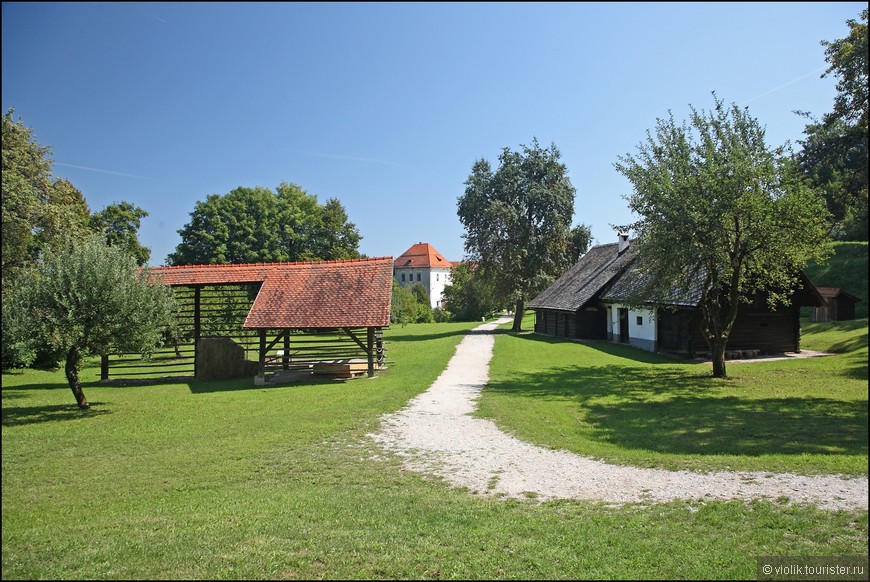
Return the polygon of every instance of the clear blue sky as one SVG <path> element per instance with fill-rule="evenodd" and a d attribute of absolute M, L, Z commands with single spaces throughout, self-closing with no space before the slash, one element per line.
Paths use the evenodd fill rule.
<path fill-rule="evenodd" d="M 177 231 L 187 223 L 196 202 L 241 186 L 274 188 L 282 181 L 295 183 L 321 200 L 339 198 L 363 236 L 360 251 L 370 256 L 398 256 L 416 242 L 429 242 L 452 261 L 464 257 L 462 230 L 455 208 L 475 159 L 487 158 L 495 168 L 500 151 L 537 141 L 558 146 L 576 192 L 574 223 L 590 224 L 596 243 L 616 241 L 610 225 L 632 221 L 624 197 L 632 185 L 612 167 L 618 156 L 633 153 L 657 120 L 672 111 L 678 122 L 688 117 L 689 105 L 710 110 L 713 90 L 723 101 L 744 106 L 766 127 L 769 146 L 800 140 L 807 121 L 793 112 L 800 109 L 820 116 L 832 109 L 836 80 L 819 78 L 826 68 L 821 41 L 846 37 L 848 19 L 857 19 L 864 2 L 696 3 L 136 3 L 2 3 L 2 108 L 12 108 L 35 132 L 38 143 L 52 147 L 55 176 L 69 179 L 84 195 L 93 213 L 114 202 L 128 201 L 148 211 L 139 239 L 152 250 L 151 265 L 161 265 L 180 242 Z"/>

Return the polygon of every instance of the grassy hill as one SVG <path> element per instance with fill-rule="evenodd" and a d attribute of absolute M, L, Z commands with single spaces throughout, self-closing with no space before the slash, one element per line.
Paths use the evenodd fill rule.
<path fill-rule="evenodd" d="M 868 242 L 839 242 L 835 243 L 834 252 L 823 264 L 809 264 L 804 271 L 815 286 L 840 288 L 849 293 L 860 298 L 861 302 L 856 305 L 856 318 L 864 318 L 868 316 Z"/>

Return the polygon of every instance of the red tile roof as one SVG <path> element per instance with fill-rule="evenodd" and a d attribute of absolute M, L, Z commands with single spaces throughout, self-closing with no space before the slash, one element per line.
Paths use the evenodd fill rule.
<path fill-rule="evenodd" d="M 395 268 L 425 268 L 429 267 L 452 268 L 454 263 L 445 259 L 441 253 L 428 243 L 421 243 L 412 246 L 396 260 L 394 264 Z"/>
<path fill-rule="evenodd" d="M 350 327 L 384 327 L 389 325 L 393 257 L 334 261 L 157 267 L 150 270 L 167 286 L 182 286 L 252 283 L 263 283 L 243 326 L 250 329 L 319 328 Z"/>

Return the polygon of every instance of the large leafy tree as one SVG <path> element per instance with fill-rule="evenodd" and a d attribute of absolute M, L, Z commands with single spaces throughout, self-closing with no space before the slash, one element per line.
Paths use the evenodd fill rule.
<path fill-rule="evenodd" d="M 868 152 L 867 147 L 868 125 L 868 47 L 867 26 L 868 12 L 865 8 L 860 15 L 860 20 L 847 20 L 850 31 L 846 37 L 832 42 L 822 41 L 829 66 L 823 76 L 834 75 L 837 79 L 837 92 L 831 112 L 824 115 L 820 120 L 814 119 L 807 113 L 802 114 L 811 119 L 804 131 L 806 139 L 801 142 L 803 147 L 798 156 L 802 169 L 814 185 L 822 189 L 834 221 L 835 234 L 838 238 L 868 240 Z"/>
<path fill-rule="evenodd" d="M 334 258 L 356 258 L 360 256 L 358 249 L 362 238 L 354 224 L 350 222 L 347 213 L 340 201 L 334 198 L 330 198 L 317 210 L 310 242 L 311 248 L 309 252 L 312 257 L 321 258 L 325 257 Z"/>
<path fill-rule="evenodd" d="M 676 124 L 672 116 L 657 120 L 655 133 L 648 132 L 636 155 L 620 156 L 615 168 L 633 184 L 633 193 L 626 197 L 638 220 L 621 228 L 634 230 L 639 262 L 648 284 L 637 292 L 637 303 L 690 291 L 701 293 L 702 329 L 713 353 L 713 376 L 726 377 L 724 352 L 740 304 L 752 301 L 758 293 L 765 293 L 771 306 L 787 304 L 799 283 L 799 272 L 809 260 L 822 260 L 828 252 L 828 215 L 822 198 L 806 185 L 784 147 L 773 149 L 766 147 L 764 130 L 746 109 L 726 105 L 714 96 L 715 108 L 708 112 L 691 108 L 691 124 Z"/>
<path fill-rule="evenodd" d="M 27 363 L 41 349 L 47 348 L 65 355 L 65 374 L 80 409 L 89 408 L 89 403 L 82 390 L 78 375 L 81 358 L 91 355 L 105 355 L 112 351 L 148 354 L 160 344 L 164 332 L 172 327 L 173 294 L 169 288 L 155 283 L 147 269 L 138 269 L 131 255 L 124 248 L 107 246 L 102 235 L 92 235 L 79 239 L 69 239 L 65 245 L 46 248 L 40 258 L 32 267 L 24 269 L 3 298 L 3 339 L 5 356 L 7 343 Z"/>
<path fill-rule="evenodd" d="M 182 241 L 167 259 L 171 265 L 238 263 L 359 258 L 358 245 L 361 238 L 355 225 L 349 221 L 346 212 L 338 200 L 330 198 L 325 205 L 319 204 L 317 197 L 306 192 L 296 184 L 281 183 L 275 192 L 263 187 L 239 187 L 225 195 L 212 194 L 197 204 L 191 214 L 191 221 L 179 231 Z"/>
<path fill-rule="evenodd" d="M 575 190 L 568 177 L 565 165 L 560 162 L 560 153 L 555 144 L 543 149 L 535 139 L 531 146 L 522 146 L 522 151 L 512 151 L 505 147 L 499 157 L 499 166 L 494 173 L 488 161 L 481 159 L 474 163 L 471 173 L 465 183 L 465 191 L 458 201 L 458 216 L 465 229 L 465 249 L 468 259 L 477 265 L 480 275 L 490 282 L 496 300 L 500 303 L 515 306 L 516 312 L 512 330 L 520 331 L 525 302 L 546 287 L 587 249 L 578 247 L 577 243 L 585 239 L 588 245 L 588 226 L 571 227 Z"/>
<path fill-rule="evenodd" d="M 33 130 L 25 125 L 21 119 L 14 119 L 14 110 L 9 110 L 2 118 L 2 274 L 4 283 L 10 282 L 14 271 L 27 264 L 37 256 L 41 247 L 68 236 L 81 236 L 86 232 L 90 212 L 82 194 L 69 181 L 52 177 L 51 149 L 37 143 Z"/>
<path fill-rule="evenodd" d="M 125 249 L 134 259 L 139 267 L 143 266 L 148 262 L 150 255 L 150 249 L 141 244 L 138 237 L 138 232 L 142 219 L 149 215 L 146 211 L 128 202 L 122 202 L 109 205 L 102 210 L 93 214 L 90 218 L 90 227 L 98 233 L 103 233 L 106 239 L 107 244 Z"/>
<path fill-rule="evenodd" d="M 466 262 L 462 262 L 452 269 L 450 283 L 445 287 L 443 294 L 447 307 L 456 321 L 474 321 L 491 314 L 498 306 L 494 299 L 491 288 L 487 281 L 478 275 L 475 268 Z"/>

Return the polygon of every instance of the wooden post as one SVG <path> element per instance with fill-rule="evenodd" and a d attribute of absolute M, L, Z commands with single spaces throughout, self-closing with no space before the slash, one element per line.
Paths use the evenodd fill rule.
<path fill-rule="evenodd" d="M 198 286 L 194 288 L 194 360 L 194 369 L 195 375 L 198 370 L 199 354 L 199 342 L 201 334 L 201 316 L 200 311 L 201 287 Z"/>
<path fill-rule="evenodd" d="M 267 351 L 266 344 L 266 336 L 267 330 L 263 329 L 259 329 L 259 358 L 258 375 L 265 378 L 266 352 Z"/>
<path fill-rule="evenodd" d="M 376 354 L 376 358 L 377 366 L 379 369 L 384 367 L 385 353 L 383 339 L 383 332 L 382 328 L 377 328 L 375 338 Z"/>
<path fill-rule="evenodd" d="M 801 351 L 802 332 L 800 322 L 800 308 L 796 300 L 793 301 L 792 310 L 794 314 L 793 321 L 793 333 L 795 340 L 795 353 L 800 353 Z"/>
<path fill-rule="evenodd" d="M 290 330 L 286 329 L 284 331 L 283 353 L 282 360 L 282 370 L 289 370 L 290 354 Z"/>
<path fill-rule="evenodd" d="M 375 341 L 375 328 L 371 327 L 367 327 L 367 348 L 368 370 L 368 377 L 374 377 L 375 373 L 374 369 L 375 353 L 374 345 Z"/>

